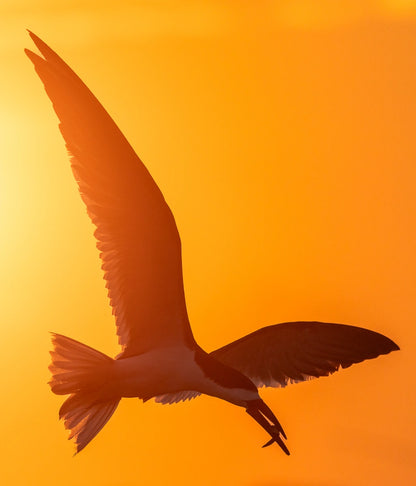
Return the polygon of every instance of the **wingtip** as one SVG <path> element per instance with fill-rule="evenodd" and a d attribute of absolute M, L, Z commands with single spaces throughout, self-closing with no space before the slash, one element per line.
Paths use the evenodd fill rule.
<path fill-rule="evenodd" d="M 386 351 L 386 354 L 391 352 L 400 350 L 400 347 L 392 340 L 386 337 L 386 338 L 388 341 L 388 347 Z"/>
<path fill-rule="evenodd" d="M 44 42 L 35 34 L 29 29 L 26 29 L 30 37 L 37 47 L 40 48 L 39 45 L 40 44 L 44 44 Z"/>
<path fill-rule="evenodd" d="M 43 42 L 40 38 L 29 29 L 26 29 L 28 33 L 31 38 L 35 43 L 35 44 L 39 41 Z"/>
<path fill-rule="evenodd" d="M 29 49 L 25 48 L 24 52 L 31 61 L 35 64 L 39 59 L 44 59 L 41 57 L 37 54 Z M 41 42 L 39 38 L 29 29 L 26 29 L 26 30 L 33 41 L 38 48 L 40 48 L 39 47 L 38 43 Z"/>
<path fill-rule="evenodd" d="M 25 54 L 29 57 L 34 56 L 36 56 L 36 53 L 35 53 L 29 49 L 28 48 L 24 48 L 24 50 Z"/>
<path fill-rule="evenodd" d="M 28 28 L 27 31 L 32 40 L 41 53 L 45 58 L 51 57 L 57 57 L 56 53 L 39 37 L 31 31 Z"/>
<path fill-rule="evenodd" d="M 25 48 L 24 51 L 24 52 L 31 62 L 36 65 L 36 63 L 39 63 L 39 61 L 44 61 L 44 59 L 40 56 L 29 49 Z"/>

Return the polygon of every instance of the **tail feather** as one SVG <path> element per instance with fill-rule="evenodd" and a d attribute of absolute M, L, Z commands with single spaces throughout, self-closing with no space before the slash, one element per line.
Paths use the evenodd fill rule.
<path fill-rule="evenodd" d="M 57 394 L 67 394 L 74 393 L 105 381 L 105 373 L 108 373 L 113 362 L 113 359 L 98 351 L 90 347 L 63 335 L 52 333 L 52 342 L 54 346 L 54 350 L 50 352 L 53 361 L 49 367 L 53 377 L 49 383 L 53 392 Z"/>
<path fill-rule="evenodd" d="M 49 383 L 53 392 L 57 394 L 70 394 L 59 410 L 59 418 L 63 420 L 66 429 L 70 431 L 69 439 L 73 439 L 76 445 L 76 453 L 80 452 L 98 433 L 111 417 L 121 398 L 106 395 L 106 384 L 113 363 L 113 359 L 94 349 L 68 337 L 53 333 L 51 338 L 55 349 L 51 352 L 52 362 L 49 368 L 52 374 L 52 378 Z"/>
<path fill-rule="evenodd" d="M 78 453 L 93 439 L 109 420 L 114 412 L 120 400 L 120 398 L 103 402 L 95 403 L 87 402 L 83 403 L 81 398 L 81 405 L 76 404 L 76 408 L 65 414 L 62 417 L 64 421 L 65 428 L 70 431 L 68 439 L 73 440 L 76 445 L 76 453 Z M 70 396 L 67 400 L 71 400 Z"/>
<path fill-rule="evenodd" d="M 59 413 L 59 419 L 62 419 L 70 413 L 77 409 L 86 408 L 85 404 L 87 403 L 85 399 L 82 395 L 78 393 L 79 394 L 73 394 L 68 397 L 65 401 L 60 408 Z"/>
<path fill-rule="evenodd" d="M 81 450 L 94 438 L 107 422 L 115 411 L 120 399 L 107 402 L 103 404 L 99 404 L 92 407 L 91 412 L 86 421 L 80 423 L 79 430 L 74 436 L 75 441 L 77 445 L 77 453 Z"/>

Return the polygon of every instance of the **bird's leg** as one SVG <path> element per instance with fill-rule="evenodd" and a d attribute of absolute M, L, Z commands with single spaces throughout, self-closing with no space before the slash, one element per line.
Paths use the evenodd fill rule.
<path fill-rule="evenodd" d="M 290 453 L 279 434 L 281 434 L 286 440 L 286 436 L 281 425 L 269 407 L 261 400 L 254 400 L 249 402 L 246 408 L 246 412 L 256 420 L 270 435 L 272 438 L 262 447 L 266 447 L 276 442 L 288 456 Z"/>

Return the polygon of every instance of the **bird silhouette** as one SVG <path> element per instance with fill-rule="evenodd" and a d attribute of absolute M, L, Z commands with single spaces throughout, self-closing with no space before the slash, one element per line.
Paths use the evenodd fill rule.
<path fill-rule="evenodd" d="M 29 50 L 25 50 L 42 82 L 60 121 L 59 127 L 70 155 L 71 167 L 89 216 L 96 228 L 94 233 L 100 255 L 110 302 L 115 319 L 121 352 L 115 359 L 68 337 L 53 333 L 50 370 L 52 375 L 50 386 L 55 395 L 69 395 L 58 412 L 79 452 L 93 439 L 110 418 L 122 397 L 138 397 L 144 401 L 152 398 L 163 404 L 187 400 L 203 394 L 220 398 L 245 409 L 271 437 L 264 447 L 276 442 L 287 455 L 285 432 L 273 412 L 260 397 L 258 390 L 261 386 L 280 387 L 333 373 L 339 369 L 399 349 L 395 343 L 383 335 L 363 328 L 341 324 L 314 322 L 289 322 L 265 327 L 210 353 L 206 352 L 195 342 L 188 319 L 183 286 L 180 238 L 173 215 L 157 185 L 118 127 L 89 89 L 64 61 L 37 36 L 28 32 L 43 57 Z"/>

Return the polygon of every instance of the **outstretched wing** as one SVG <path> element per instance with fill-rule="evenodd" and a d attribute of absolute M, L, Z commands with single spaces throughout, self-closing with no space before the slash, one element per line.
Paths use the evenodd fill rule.
<path fill-rule="evenodd" d="M 134 355 L 151 348 L 179 342 L 188 343 L 193 341 L 187 315 L 183 287 L 180 239 L 173 216 L 160 191 L 149 173 L 117 126 L 96 98 L 81 80 L 58 55 L 36 36 L 30 32 L 31 37 L 44 57 L 25 49 L 42 81 L 60 121 L 60 129 L 71 157 L 71 166 L 89 215 L 96 228 L 95 235 L 101 258 L 110 301 L 115 316 L 119 341 L 123 348 L 122 356 Z"/>
<path fill-rule="evenodd" d="M 258 386 L 283 387 L 290 383 L 295 383 L 334 373 L 341 367 L 346 368 L 355 363 L 400 349 L 397 345 L 387 337 L 373 331 L 354 326 L 316 322 L 291 322 L 265 327 L 210 353 L 213 357 L 227 365 L 237 369 L 248 377 Z"/>

